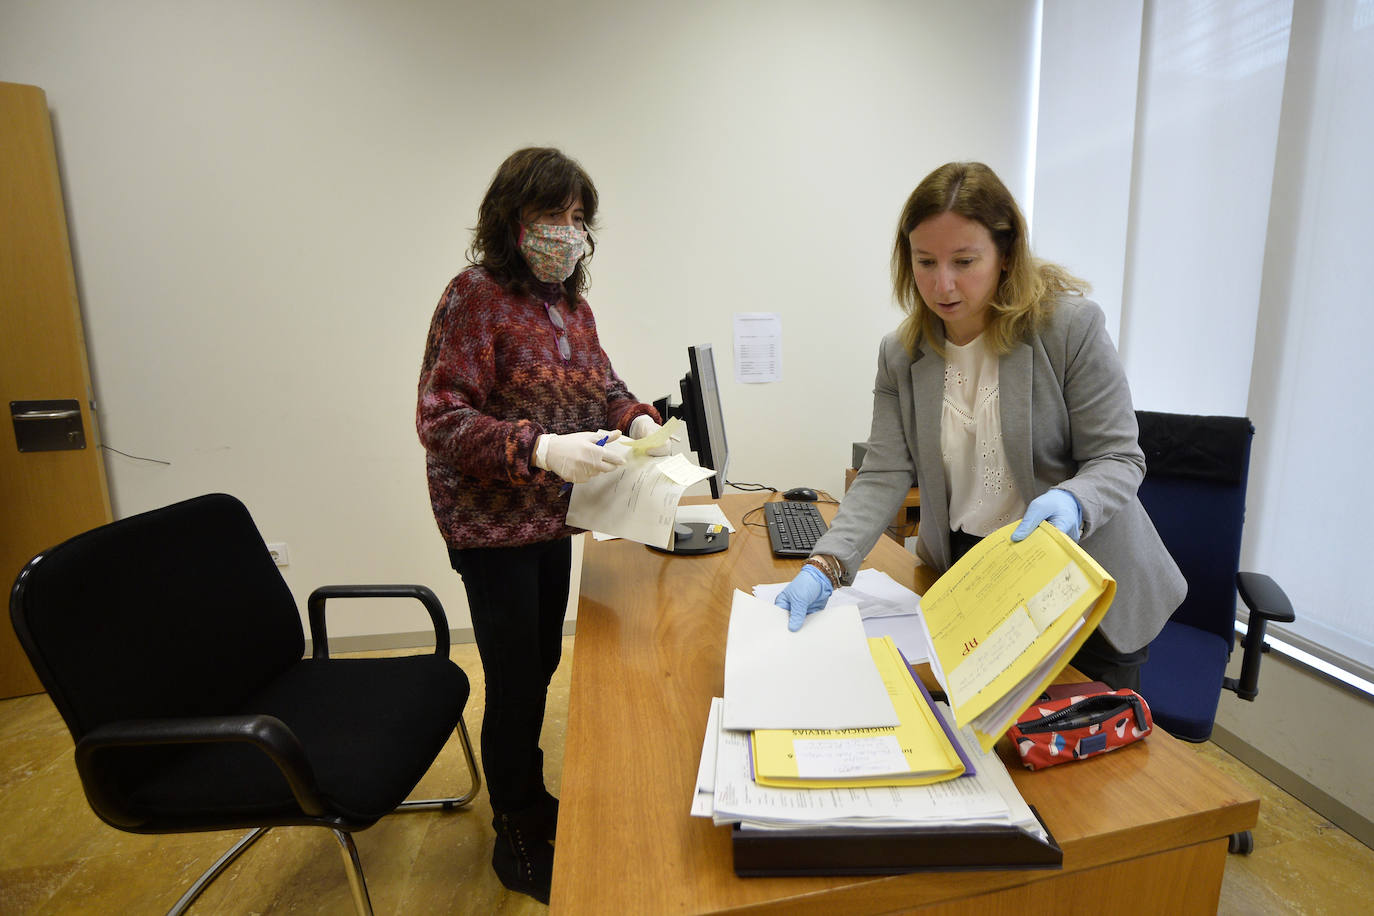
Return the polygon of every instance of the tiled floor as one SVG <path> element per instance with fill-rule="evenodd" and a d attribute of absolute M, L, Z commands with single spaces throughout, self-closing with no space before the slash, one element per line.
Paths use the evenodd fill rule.
<path fill-rule="evenodd" d="M 136 836 L 103 825 L 88 809 L 71 761 L 71 740 L 52 704 L 42 695 L 0 702 L 0 914 L 165 913 L 191 882 L 241 834 L 220 833 L 178 836 Z M 1213 745 L 1199 745 L 1198 752 L 1261 794 L 1262 803 L 1252 856 L 1229 856 L 1220 909 L 1221 914 L 1349 914 L 1365 912 L 1374 896 L 1374 850 L 1365 847 Z M 484 791 L 468 812 L 416 812 L 389 817 L 355 837 L 377 913 L 532 914 L 546 909 L 529 898 L 505 891 L 488 868 L 493 835 Z M 327 831 L 309 828 L 279 828 L 267 834 L 205 892 L 192 913 L 348 913 L 353 912 L 337 843 Z M 566 639 L 564 664 L 554 679 L 544 737 L 548 785 L 559 786 L 572 642 Z M 419 790 L 427 795 L 461 792 L 465 785 L 461 753 L 452 741 Z M 476 741 L 482 712 L 481 668 L 473 645 L 456 645 L 451 656 L 471 677 L 475 689 L 465 717 Z"/>
<path fill-rule="evenodd" d="M 208 866 L 243 835 L 243 831 L 167 836 L 133 835 L 107 827 L 87 807 L 72 761 L 72 740 L 46 694 L 0 702 L 0 914 L 164 914 Z M 418 811 L 390 816 L 354 837 L 376 913 L 530 914 L 548 909 L 530 898 L 506 891 L 489 868 L 494 833 L 485 789 L 467 811 Z M 296 913 L 353 913 L 353 908 L 338 843 L 326 829 L 297 827 L 272 829 L 211 885 L 191 909 L 191 914 Z M 553 681 L 545 727 L 546 777 L 554 792 L 560 781 L 572 637 L 565 641 L 565 659 Z M 461 795 L 468 786 L 466 768 L 457 740 L 452 739 L 413 797 Z M 455 645 L 450 656 L 468 673 L 474 687 L 465 715 L 474 742 L 478 741 L 483 705 L 481 669 L 474 644 Z"/>
<path fill-rule="evenodd" d="M 1224 916 L 1252 916 L 1256 914 L 1329 914 L 1342 916 L 1369 913 L 1374 899 L 1374 851 L 1212 743 L 1195 745 L 1198 753 L 1261 796 L 1258 826 L 1253 830 L 1254 850 L 1249 856 L 1228 855 L 1219 911 Z"/>

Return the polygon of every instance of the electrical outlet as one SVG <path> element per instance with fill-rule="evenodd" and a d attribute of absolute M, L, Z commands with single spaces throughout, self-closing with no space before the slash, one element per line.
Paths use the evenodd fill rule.
<path fill-rule="evenodd" d="M 268 543 L 267 547 L 271 555 L 273 560 L 278 567 L 284 567 L 289 565 L 289 560 L 288 545 L 285 543 Z"/>

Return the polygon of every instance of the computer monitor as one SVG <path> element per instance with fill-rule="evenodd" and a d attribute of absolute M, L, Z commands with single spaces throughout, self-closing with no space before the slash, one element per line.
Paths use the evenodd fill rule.
<path fill-rule="evenodd" d="M 665 421 L 672 416 L 680 417 L 688 427 L 689 447 L 697 453 L 698 464 L 712 469 L 717 473 L 709 479 L 712 498 L 719 499 L 724 491 L 729 460 L 729 452 L 711 344 L 700 344 L 688 347 L 689 371 L 680 381 L 681 405 L 672 405 L 667 397 L 657 400 L 654 405 Z"/>
<path fill-rule="evenodd" d="M 724 491 L 729 454 L 711 346 L 707 343 L 688 347 L 689 371 L 680 381 L 681 405 L 671 404 L 668 396 L 653 402 L 664 422 L 673 417 L 681 418 L 688 427 L 689 447 L 697 453 L 698 463 L 717 472 L 709 479 L 712 498 L 719 499 Z M 729 545 L 729 529 L 717 524 L 678 521 L 674 526 L 674 539 L 666 551 L 680 555 L 705 555 L 727 550 Z"/>

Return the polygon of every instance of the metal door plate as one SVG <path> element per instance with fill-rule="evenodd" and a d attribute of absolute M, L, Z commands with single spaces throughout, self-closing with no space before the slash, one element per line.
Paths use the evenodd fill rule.
<path fill-rule="evenodd" d="M 53 400 L 11 401 L 10 407 L 17 445 L 20 452 L 85 449 L 86 443 L 79 402 L 73 399 Z"/>

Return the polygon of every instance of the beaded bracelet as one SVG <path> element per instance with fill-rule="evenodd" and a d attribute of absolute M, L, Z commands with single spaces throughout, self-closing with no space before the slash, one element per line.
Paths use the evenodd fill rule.
<path fill-rule="evenodd" d="M 833 588 L 837 589 L 841 587 L 842 570 L 837 559 L 828 555 L 813 555 L 805 561 L 804 565 L 809 565 L 815 567 L 824 575 L 831 584 Z"/>

